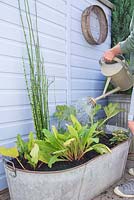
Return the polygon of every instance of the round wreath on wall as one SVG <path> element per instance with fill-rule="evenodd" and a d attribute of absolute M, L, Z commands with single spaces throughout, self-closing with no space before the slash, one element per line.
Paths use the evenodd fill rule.
<path fill-rule="evenodd" d="M 84 36 L 88 43 L 96 45 L 98 45 L 102 43 L 106 40 L 108 32 L 108 24 L 107 19 L 105 13 L 101 7 L 97 5 L 92 5 L 84 10 L 82 14 L 82 21 L 81 19 L 82 31 Z"/>

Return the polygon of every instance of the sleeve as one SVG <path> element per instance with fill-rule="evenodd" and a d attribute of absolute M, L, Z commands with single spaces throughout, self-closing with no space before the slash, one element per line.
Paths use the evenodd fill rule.
<path fill-rule="evenodd" d="M 133 89 L 131 97 L 130 108 L 128 116 L 128 120 L 131 121 L 133 121 L 134 119 L 134 86 Z"/>
<path fill-rule="evenodd" d="M 133 51 L 134 53 L 134 28 L 131 32 L 131 33 L 126 40 L 119 43 L 122 53 L 129 53 Z"/>

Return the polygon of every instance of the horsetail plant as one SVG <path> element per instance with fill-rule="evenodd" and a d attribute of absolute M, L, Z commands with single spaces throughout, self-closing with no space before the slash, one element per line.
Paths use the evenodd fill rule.
<path fill-rule="evenodd" d="M 24 8 L 26 20 L 25 19 L 28 28 L 25 27 L 24 22 L 23 12 L 21 8 L 21 2 L 22 1 L 18 0 L 18 2 L 20 17 L 22 28 L 23 30 L 26 47 L 28 58 L 28 63 L 30 74 L 30 82 L 29 79 L 29 75 L 27 74 L 26 65 L 24 59 L 25 58 L 22 58 L 23 62 L 24 73 L 28 95 L 30 102 L 30 104 L 32 109 L 32 113 L 36 135 L 38 139 L 43 139 L 42 129 L 49 129 L 49 118 L 48 99 L 48 81 L 45 72 L 44 60 L 42 54 L 41 56 L 39 37 L 37 19 L 37 4 L 36 0 L 35 1 L 35 18 L 36 16 L 35 30 L 33 27 L 33 23 L 31 18 L 30 9 L 29 5 L 28 0 L 23 0 L 24 4 Z"/>

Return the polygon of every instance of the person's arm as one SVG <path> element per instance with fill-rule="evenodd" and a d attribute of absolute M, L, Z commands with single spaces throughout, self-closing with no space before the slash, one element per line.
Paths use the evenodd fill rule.
<path fill-rule="evenodd" d="M 128 126 L 132 134 L 134 135 L 134 121 L 128 121 Z"/>
<path fill-rule="evenodd" d="M 128 116 L 128 126 L 132 133 L 133 135 L 134 133 L 134 86 L 133 89 L 131 97 L 130 110 Z"/>
<path fill-rule="evenodd" d="M 120 44 L 118 44 L 112 48 L 107 50 L 104 54 L 103 56 L 104 60 L 111 62 L 116 55 L 121 54 L 122 54 L 122 51 L 120 47 Z"/>
<path fill-rule="evenodd" d="M 118 43 L 117 45 L 110 49 L 109 49 L 105 52 L 103 56 L 104 60 L 108 61 L 112 61 L 115 56 L 119 54 L 132 52 L 133 51 L 134 53 L 134 30 L 132 31 L 131 32 L 131 33 L 126 40 L 123 41 Z"/>

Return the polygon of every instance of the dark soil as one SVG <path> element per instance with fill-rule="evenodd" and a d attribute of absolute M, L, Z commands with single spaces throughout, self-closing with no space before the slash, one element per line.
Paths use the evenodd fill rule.
<path fill-rule="evenodd" d="M 81 160 L 77 161 L 79 160 L 74 161 L 70 162 L 72 161 L 64 161 L 58 162 L 54 164 L 53 164 L 52 168 L 50 168 L 45 164 L 39 163 L 37 168 L 34 170 L 33 169 L 26 160 L 21 160 L 21 162 L 25 168 L 26 169 L 31 171 L 59 171 L 75 167 L 85 163 L 86 162 L 94 158 L 99 155 L 101 155 L 94 151 L 89 151 L 91 152 L 86 153 Z M 112 148 L 117 145 L 113 144 L 115 145 L 112 144 L 112 146 L 109 141 L 110 138 L 112 138 L 112 135 L 108 134 L 107 135 L 100 137 L 100 143 L 102 143 L 106 145 L 111 149 Z M 16 159 L 14 159 L 12 160 L 16 168 L 21 169 L 22 169 L 22 168 Z M 10 166 L 10 163 L 9 164 Z"/>

